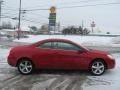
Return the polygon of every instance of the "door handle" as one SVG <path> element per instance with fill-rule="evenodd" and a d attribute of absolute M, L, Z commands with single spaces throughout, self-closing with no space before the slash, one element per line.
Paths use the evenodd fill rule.
<path fill-rule="evenodd" d="M 52 53 L 55 54 L 59 54 L 56 52 Z"/>

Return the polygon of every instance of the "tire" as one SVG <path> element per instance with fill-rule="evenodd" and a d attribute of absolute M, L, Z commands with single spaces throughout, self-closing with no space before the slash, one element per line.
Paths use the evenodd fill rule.
<path fill-rule="evenodd" d="M 21 59 L 23 60 L 20 60 L 17 66 L 18 67 L 18 71 L 22 74 L 24 75 L 28 75 L 32 73 L 33 71 L 33 67 L 34 69 L 33 64 L 30 60 L 26 59 Z"/>
<path fill-rule="evenodd" d="M 93 75 L 98 76 L 102 75 L 105 71 L 106 70 L 106 66 L 104 62 L 101 60 L 95 60 L 95 62 L 94 60 L 90 66 L 90 71 Z"/>

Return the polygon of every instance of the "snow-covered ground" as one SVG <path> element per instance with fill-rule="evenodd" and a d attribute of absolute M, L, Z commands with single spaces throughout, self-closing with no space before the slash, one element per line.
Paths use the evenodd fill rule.
<path fill-rule="evenodd" d="M 113 37 L 112 42 L 116 44 L 120 44 L 120 36 L 114 38 Z"/>
<path fill-rule="evenodd" d="M 29 35 L 29 38 L 26 38 L 18 40 L 17 39 L 13 41 L 20 42 L 25 42 L 32 43 L 42 40 L 52 38 L 59 38 L 71 40 L 82 42 L 87 41 L 99 41 L 103 40 L 103 42 L 110 42 L 110 40 L 114 37 L 107 37 L 93 36 L 86 36 L 72 35 Z"/>
<path fill-rule="evenodd" d="M 29 38 L 26 38 L 18 40 L 17 39 L 13 41 L 16 42 L 20 42 L 29 43 L 33 43 L 41 40 L 53 38 L 67 39 L 75 42 L 79 44 L 81 44 L 91 46 L 108 46 L 108 45 L 113 47 L 120 46 L 120 43 L 115 44 L 114 41 L 116 40 L 117 43 L 118 39 L 119 38 L 112 37 L 98 36 L 85 36 L 71 35 L 34 35 L 36 36 L 32 35 L 29 35 Z"/>
<path fill-rule="evenodd" d="M 4 49 L 0 48 L 0 62 L 7 62 L 7 57 L 9 53 L 10 49 Z"/>
<path fill-rule="evenodd" d="M 88 78 L 86 82 L 86 83 L 83 84 L 83 90 L 120 90 L 120 77 L 119 79 L 120 75 L 120 53 L 113 54 L 114 58 L 115 56 L 116 61 L 116 65 L 115 69 L 111 70 L 108 70 L 104 75 L 95 77 L 96 76 L 88 76 Z"/>
<path fill-rule="evenodd" d="M 87 78 L 83 85 L 82 86 L 83 90 L 97 90 L 95 89 L 100 90 L 106 90 L 104 89 L 109 90 L 120 90 L 120 84 L 119 86 L 120 81 L 120 77 L 119 79 L 120 73 L 120 53 L 113 53 L 115 54 L 111 54 L 115 57 L 116 61 L 116 65 L 115 69 L 109 70 L 104 74 L 101 76 L 90 76 L 84 75 L 88 77 Z M 4 49 L 6 48 L 2 49 L 0 47 L 0 72 L 1 72 L 8 72 L 5 68 L 5 71 L 4 70 L 5 67 L 6 69 L 6 67 L 10 69 L 7 69 L 7 70 L 10 70 L 10 73 L 8 74 L 0 73 L 0 77 L 2 77 L 0 80 L 3 80 L 7 78 L 10 78 L 10 76 L 14 76 L 14 74 L 12 73 L 16 72 L 16 70 L 10 67 L 7 63 L 7 57 L 9 53 L 10 49 Z M 47 81 L 45 86 L 47 86 L 48 82 Z M 41 84 L 43 84 L 42 82 Z M 64 88 L 63 90 L 65 90 Z"/>
<path fill-rule="evenodd" d="M 7 60 L 7 59 L 10 49 L 1 48 L 0 46 L 0 82 L 3 82 L 5 80 L 15 76 L 16 74 L 17 73 L 13 73 L 15 69 L 15 68 L 12 67 L 8 65 Z M 6 89 L 1 89 L 0 87 L 0 90 L 4 90 Z M 0 85 L 1 87 L 1 83 Z"/>
<path fill-rule="evenodd" d="M 89 46 L 100 46 L 101 48 L 106 47 L 109 49 L 115 48 L 119 49 L 120 45 L 119 41 L 120 41 L 119 37 L 109 37 L 93 36 L 82 36 L 66 35 L 38 35 L 36 36 L 30 35 L 29 38 L 26 38 L 18 40 L 14 40 L 14 42 L 18 42 L 33 43 L 42 40 L 50 38 L 59 38 L 71 40 L 79 44 L 81 44 Z M 119 79 L 120 73 L 120 52 L 118 53 L 113 53 L 112 55 L 115 57 L 116 61 L 116 65 L 115 69 L 109 70 L 104 74 L 101 76 L 93 76 L 85 75 L 87 78 L 83 84 L 82 86 L 82 90 L 106 90 L 104 89 L 111 90 L 120 90 L 120 84 L 119 86 L 120 81 L 120 77 Z M 1 77 L 0 81 L 10 77 L 16 75 L 17 72 L 18 71 L 13 68 L 10 67 L 7 63 L 7 57 L 9 53 L 10 49 L 1 48 L 0 46 L 0 79 Z M 40 84 L 36 86 L 36 84 L 34 84 L 35 88 L 43 87 L 50 85 L 51 82 L 55 80 L 56 81 L 55 79 L 51 79 L 49 77 L 48 81 L 45 81 L 45 83 L 39 82 Z M 72 85 L 65 79 L 68 79 L 66 75 L 64 81 L 67 81 L 67 85 Z M 23 76 L 19 76 L 18 74 L 18 78 L 20 78 Z M 74 77 L 78 77 L 82 76 L 82 75 L 78 76 L 78 75 Z M 3 69 L 7 67 L 8 69 Z M 10 72 L 7 74 L 5 73 Z M 33 76 L 30 77 L 34 77 L 34 74 Z M 65 75 L 61 76 L 62 77 Z M 18 84 L 19 86 L 19 81 Z M 64 90 L 66 89 L 61 89 Z M 70 89 L 73 90 L 75 89 Z M 15 74 L 13 74 L 14 72 Z M 26 78 L 25 76 L 24 78 Z M 56 87 L 55 85 L 54 87 Z M 7 70 L 9 71 L 6 71 Z M 53 76 L 54 78 L 54 75 Z M 22 80 L 21 81 L 22 83 Z M 50 80 L 50 83 L 49 81 Z M 44 84 L 46 85 L 43 85 Z"/>

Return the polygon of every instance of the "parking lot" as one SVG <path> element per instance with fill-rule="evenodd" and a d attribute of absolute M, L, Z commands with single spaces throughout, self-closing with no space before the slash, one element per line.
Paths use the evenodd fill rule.
<path fill-rule="evenodd" d="M 0 51 L 1 56 L 0 61 L 0 89 L 3 90 L 87 90 L 91 89 L 92 90 L 97 90 L 95 89 L 96 87 L 100 87 L 98 90 L 101 90 L 105 88 L 108 89 L 113 90 L 120 90 L 115 88 L 119 88 L 119 85 L 117 85 L 119 82 L 119 78 L 118 80 L 120 73 L 119 71 L 120 65 L 118 65 L 117 65 L 115 69 L 111 70 L 108 70 L 104 75 L 100 76 L 91 76 L 89 72 L 85 71 L 70 71 L 52 70 L 39 70 L 35 71 L 32 75 L 25 76 L 20 74 L 19 73 L 16 68 L 12 67 L 7 64 L 7 56 L 9 52 L 10 48 L 5 48 L 5 47 L 0 49 L 1 53 Z M 112 53 L 112 54 L 116 59 L 118 63 L 119 64 L 120 56 L 120 52 Z"/>

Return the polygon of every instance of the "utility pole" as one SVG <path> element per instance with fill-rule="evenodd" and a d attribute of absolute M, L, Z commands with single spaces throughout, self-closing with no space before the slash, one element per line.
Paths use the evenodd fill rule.
<path fill-rule="evenodd" d="M 84 21 L 82 19 L 82 25 L 81 26 L 83 31 L 84 27 Z"/>
<path fill-rule="evenodd" d="M 0 29 L 2 29 L 1 20 L 1 15 L 2 3 L 4 1 L 0 0 Z"/>
<path fill-rule="evenodd" d="M 18 41 L 20 39 L 21 33 L 21 0 L 20 0 L 19 7 L 19 15 L 18 28 L 18 32 L 17 30 L 18 36 Z"/>

